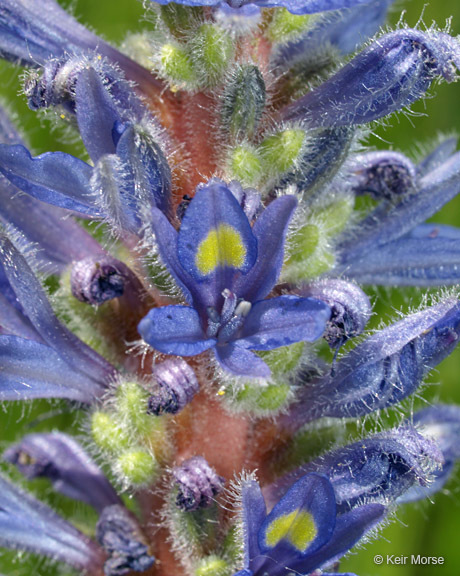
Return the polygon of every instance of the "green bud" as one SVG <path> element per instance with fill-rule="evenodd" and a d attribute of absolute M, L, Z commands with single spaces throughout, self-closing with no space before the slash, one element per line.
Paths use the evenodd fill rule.
<path fill-rule="evenodd" d="M 305 139 L 305 134 L 303 130 L 297 129 L 288 129 L 266 138 L 260 145 L 258 150 L 263 160 L 263 167 L 270 173 L 274 175 L 279 175 L 285 172 L 294 165 L 300 155 Z"/>
<path fill-rule="evenodd" d="M 121 450 L 125 449 L 129 446 L 129 442 L 128 438 L 120 428 L 114 417 L 112 415 L 102 411 L 97 411 L 92 414 L 91 421 L 91 431 L 94 441 L 102 450 L 114 453 L 117 453 Z"/>
<path fill-rule="evenodd" d="M 282 408 L 291 397 L 291 388 L 289 384 L 285 382 L 278 384 L 269 384 L 265 386 L 249 383 L 245 384 L 237 394 L 236 401 L 238 407 L 258 413 L 276 412 Z"/>
<path fill-rule="evenodd" d="M 220 78 L 227 68 L 233 53 L 233 45 L 231 37 L 221 28 L 209 23 L 201 25 L 191 42 L 190 51 L 190 55 L 196 67 L 201 73 L 205 75 L 207 82 L 213 83 Z"/>
<path fill-rule="evenodd" d="M 333 267 L 335 263 L 335 257 L 329 245 L 329 236 L 326 229 L 321 225 L 321 221 L 313 223 L 309 223 L 298 229 L 291 240 L 290 247 L 290 255 L 286 262 L 282 272 L 282 278 L 284 281 L 295 282 L 314 278 L 324 273 Z"/>
<path fill-rule="evenodd" d="M 144 67 L 148 69 L 152 68 L 152 52 L 151 37 L 145 32 L 141 33 L 132 33 L 127 36 L 121 46 L 122 52 Z"/>
<path fill-rule="evenodd" d="M 176 36 L 180 37 L 184 32 L 189 30 L 202 16 L 202 7 L 188 7 L 172 3 L 173 4 L 164 5 L 160 7 L 161 18 L 172 33 Z"/>
<path fill-rule="evenodd" d="M 227 164 L 229 173 L 231 179 L 236 179 L 244 186 L 256 186 L 262 175 L 262 168 L 260 158 L 255 148 L 248 144 L 241 144 L 230 151 Z"/>
<path fill-rule="evenodd" d="M 165 74 L 172 83 L 179 84 L 188 83 L 192 84 L 196 83 L 196 75 L 191 61 L 187 53 L 182 47 L 177 44 L 168 43 L 163 45 L 160 50 L 160 60 Z"/>
<path fill-rule="evenodd" d="M 334 237 L 342 232 L 349 221 L 353 212 L 354 204 L 354 199 L 350 194 L 350 196 L 342 198 L 338 201 L 331 204 L 318 213 L 318 218 L 324 222 L 324 227 L 326 232 L 330 237 Z"/>
<path fill-rule="evenodd" d="M 230 81 L 226 87 L 223 97 L 222 120 L 224 126 L 234 137 L 240 133 L 249 137 L 253 135 L 261 118 L 265 106 L 266 96 L 266 91 L 264 79 L 258 67 L 254 65 L 246 65 L 238 68 Z"/>
<path fill-rule="evenodd" d="M 259 351 L 258 354 L 267 364 L 271 370 L 273 375 L 276 376 L 289 373 L 295 370 L 299 365 L 302 359 L 304 350 L 304 342 L 299 342 L 291 345 L 282 347 L 267 351 Z"/>
<path fill-rule="evenodd" d="M 132 449 L 124 452 L 120 455 L 115 463 L 114 468 L 121 476 L 123 481 L 127 484 L 133 486 L 140 486 L 148 484 L 154 479 L 157 468 L 157 464 L 153 455 L 146 451 L 141 449 Z"/>
<path fill-rule="evenodd" d="M 199 561 L 195 569 L 194 576 L 226 576 L 231 573 L 230 567 L 226 561 L 222 558 L 216 555 L 209 555 Z"/>
<path fill-rule="evenodd" d="M 292 40 L 302 35 L 307 30 L 311 23 L 312 19 L 311 15 L 294 15 L 284 8 L 275 11 L 267 31 L 268 38 L 274 43 L 284 43 Z"/>
<path fill-rule="evenodd" d="M 117 389 L 116 394 L 116 409 L 120 420 L 127 433 L 142 437 L 148 436 L 154 428 L 156 419 L 147 414 L 149 393 L 141 386 L 135 382 L 127 381 L 120 384 Z"/>

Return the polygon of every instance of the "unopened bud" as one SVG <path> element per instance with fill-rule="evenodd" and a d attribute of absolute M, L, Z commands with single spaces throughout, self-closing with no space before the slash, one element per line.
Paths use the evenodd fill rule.
<path fill-rule="evenodd" d="M 171 359 L 155 366 L 153 374 L 157 384 L 155 389 L 148 400 L 148 413 L 158 415 L 165 413 L 171 414 L 175 414 L 182 410 L 192 400 L 194 396 L 199 390 L 199 384 L 195 374 L 190 366 L 183 359 Z"/>
<path fill-rule="evenodd" d="M 109 300 L 122 296 L 124 291 L 125 285 L 124 265 L 120 262 L 108 256 L 105 258 L 95 259 L 92 257 L 88 257 L 73 264 L 71 275 L 71 289 L 72 293 L 79 301 L 98 306 Z"/>
<path fill-rule="evenodd" d="M 214 471 L 203 457 L 196 456 L 185 461 L 179 466 L 174 467 L 172 473 L 176 484 L 178 488 L 176 503 L 179 508 L 185 511 L 190 511 L 209 506 L 217 495 L 222 491 L 225 480 Z"/>
<path fill-rule="evenodd" d="M 136 519 L 124 506 L 114 505 L 105 508 L 100 517 L 96 529 L 97 539 L 109 555 L 104 565 L 104 572 L 106 576 L 121 576 L 132 571 L 143 572 L 154 564 L 155 559 L 150 553 L 146 540 Z"/>
<path fill-rule="evenodd" d="M 223 104 L 221 113 L 223 125 L 234 137 L 240 133 L 249 137 L 253 135 L 259 123 L 265 106 L 266 96 L 265 82 L 261 73 L 257 66 L 253 65 L 245 65 L 237 69 L 227 86 L 223 96 Z"/>

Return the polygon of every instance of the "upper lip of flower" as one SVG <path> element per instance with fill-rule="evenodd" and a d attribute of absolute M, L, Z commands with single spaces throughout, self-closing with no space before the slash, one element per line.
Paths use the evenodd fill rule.
<path fill-rule="evenodd" d="M 140 323 L 138 329 L 144 339 L 160 351 L 172 354 L 195 355 L 214 346 L 218 361 L 227 370 L 233 373 L 258 377 L 270 377 L 270 372 L 266 364 L 248 350 L 268 350 L 303 340 L 312 341 L 320 337 L 330 316 L 330 307 L 315 299 L 288 295 L 264 300 L 276 282 L 283 262 L 284 241 L 289 221 L 296 206 L 296 199 L 291 196 L 284 196 L 272 202 L 259 217 L 252 228 L 248 219 L 235 197 L 222 181 L 215 179 L 198 189 L 184 217 L 180 231 L 176 232 L 163 214 L 157 209 L 153 209 L 152 222 L 161 256 L 183 290 L 185 297 L 193 307 L 171 306 L 152 310 Z"/>

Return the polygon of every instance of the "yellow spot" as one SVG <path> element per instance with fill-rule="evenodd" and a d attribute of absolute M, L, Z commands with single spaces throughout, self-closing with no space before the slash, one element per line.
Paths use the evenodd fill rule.
<path fill-rule="evenodd" d="M 218 266 L 238 268 L 244 264 L 246 253 L 246 248 L 238 231 L 226 224 L 222 224 L 216 229 L 212 229 L 204 240 L 199 244 L 197 252 L 195 262 L 198 269 L 203 275 L 207 275 L 214 271 Z"/>
<path fill-rule="evenodd" d="M 67 118 L 66 117 L 65 114 L 60 114 L 60 118 L 63 119 Z"/>
<path fill-rule="evenodd" d="M 98 60 L 102 60 L 102 56 L 98 54 L 97 57 Z"/>
<path fill-rule="evenodd" d="M 265 536 L 266 545 L 272 548 L 278 544 L 282 540 L 286 540 L 299 551 L 305 551 L 309 543 L 313 541 L 317 533 L 317 529 L 311 514 L 305 511 L 298 510 L 281 516 L 273 520 L 267 529 Z"/>

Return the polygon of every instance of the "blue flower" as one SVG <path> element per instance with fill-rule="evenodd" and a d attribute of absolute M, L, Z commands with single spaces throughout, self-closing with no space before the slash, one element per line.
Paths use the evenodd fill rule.
<path fill-rule="evenodd" d="M 0 476 L 0 544 L 12 548 L 21 548 L 48 556 L 85 571 L 101 570 L 103 566 L 105 576 L 122 576 L 131 570 L 143 571 L 151 567 L 155 560 L 145 542 L 145 537 L 135 516 L 128 511 L 104 474 L 73 438 L 61 433 L 27 435 L 18 445 L 11 447 L 3 456 L 5 460 L 17 466 L 20 472 L 30 479 L 37 477 L 47 478 L 53 483 L 53 488 L 71 498 L 88 503 L 100 514 L 95 533 L 100 546 L 46 506 L 12 485 Z"/>
<path fill-rule="evenodd" d="M 60 322 L 54 313 L 41 285 L 25 259 L 5 234 L 0 233 L 0 286 L 2 286 L 2 297 L 0 309 L 0 323 L 2 327 L 0 339 L 0 355 L 3 369 L 0 380 L 0 400 L 10 400 L 40 398 L 64 398 L 90 403 L 103 394 L 116 373 L 115 368 L 95 351 L 86 345 Z M 62 377 L 63 373 L 67 374 L 66 379 Z"/>
<path fill-rule="evenodd" d="M 456 139 L 449 138 L 444 141 L 428 156 L 416 166 L 403 155 L 390 152 L 379 152 L 357 157 L 352 163 L 351 183 L 356 194 L 368 193 L 381 201 L 360 223 L 359 229 L 353 234 L 344 235 L 339 244 L 340 262 L 336 271 L 363 283 L 388 285 L 433 286 L 444 284 L 457 284 L 460 277 L 460 230 L 454 227 L 424 222 L 460 193 L 460 152 L 455 152 Z"/>
<path fill-rule="evenodd" d="M 141 236 L 152 206 L 157 206 L 169 215 L 171 208 L 171 172 L 167 161 L 156 139 L 159 132 L 154 122 L 145 120 L 146 110 L 129 85 L 113 66 L 101 64 L 97 58 L 90 62 L 78 58 L 52 64 L 50 77 L 46 77 L 46 84 L 40 87 L 43 107 L 64 103 L 75 113 L 79 130 L 94 167 L 69 154 L 58 152 L 46 153 L 34 158 L 23 144 L 0 144 L 0 171 L 15 186 L 40 201 L 93 218 L 107 220 L 121 233 L 130 232 Z"/>
<path fill-rule="evenodd" d="M 288 571 L 304 574 L 311 574 L 314 570 L 333 564 L 355 544 L 366 533 L 383 520 L 387 511 L 384 505 L 376 503 L 361 505 L 343 513 L 338 513 L 334 488 L 326 476 L 313 473 L 305 475 L 295 482 L 267 515 L 265 501 L 258 483 L 252 478 L 243 479 L 241 489 L 241 515 L 244 538 L 245 566 L 236 575 L 241 576 L 260 576 L 267 574 L 278 576 Z"/>
<path fill-rule="evenodd" d="M 138 329 L 144 340 L 158 351 L 168 354 L 192 356 L 213 348 L 218 361 L 224 369 L 236 375 L 270 378 L 270 369 L 252 350 L 269 350 L 301 341 L 313 341 L 321 337 L 331 313 L 329 307 L 318 300 L 289 295 L 265 299 L 277 280 L 283 262 L 284 242 L 288 224 L 296 205 L 295 197 L 287 196 L 274 200 L 256 220 L 253 227 L 237 199 L 223 182 L 215 179 L 200 187 L 186 211 L 178 234 L 159 209 L 153 209 L 152 221 L 160 254 L 191 306 L 168 306 L 151 310 L 140 323 Z"/>
<path fill-rule="evenodd" d="M 460 44 L 458 40 L 444 33 L 434 31 L 422 32 L 418 30 L 402 29 L 384 35 L 367 47 L 327 80 L 318 87 L 280 110 L 280 117 L 285 121 L 301 121 L 307 123 L 310 128 L 348 126 L 366 123 L 383 117 L 407 106 L 424 95 L 435 78 L 444 78 L 448 83 L 456 80 L 456 70 L 460 68 Z"/>
<path fill-rule="evenodd" d="M 98 545 L 57 514 L 47 506 L 24 492 L 0 476 L 0 545 L 9 548 L 26 550 L 45 555 L 85 571 L 92 566 L 103 566 L 103 552 Z"/>
<path fill-rule="evenodd" d="M 334 365 L 329 373 L 303 387 L 290 412 L 283 417 L 291 431 L 312 420 L 323 417 L 343 418 L 363 416 L 375 411 L 387 408 L 399 402 L 416 391 L 422 383 L 425 376 L 452 352 L 459 342 L 460 336 L 460 303 L 456 298 L 451 298 L 404 318 L 372 335 L 359 344 Z M 298 379 L 300 385 L 304 380 L 301 375 Z"/>

